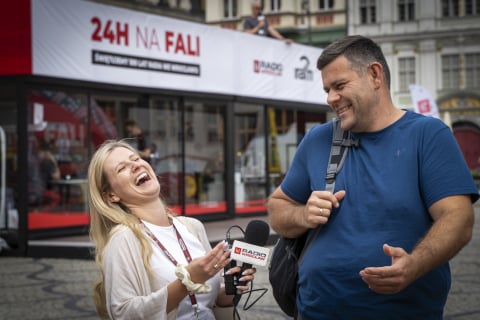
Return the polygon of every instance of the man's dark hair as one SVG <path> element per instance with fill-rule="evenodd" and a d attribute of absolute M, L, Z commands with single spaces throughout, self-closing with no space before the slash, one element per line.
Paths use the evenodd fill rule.
<path fill-rule="evenodd" d="M 317 61 L 317 67 L 320 71 L 338 57 L 342 55 L 349 61 L 350 61 L 353 69 L 359 74 L 363 74 L 370 64 L 374 62 L 377 62 L 381 64 L 383 68 L 383 75 L 386 81 L 388 89 L 390 86 L 390 71 L 384 55 L 380 47 L 371 39 L 358 35 L 351 36 L 348 36 L 334 42 L 324 49 Z"/>
<path fill-rule="evenodd" d="M 127 127 L 132 126 L 136 126 L 137 124 L 138 123 L 134 120 L 132 119 L 127 119 L 124 124 L 126 128 Z"/>

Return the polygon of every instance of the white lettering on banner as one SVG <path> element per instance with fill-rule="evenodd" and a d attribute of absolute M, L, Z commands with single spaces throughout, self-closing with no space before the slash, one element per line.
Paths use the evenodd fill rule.
<path fill-rule="evenodd" d="M 116 54 L 116 53 L 92 50 L 92 62 L 93 64 L 127 68 L 166 72 L 187 75 L 200 76 L 200 65 L 196 64 L 192 64 L 170 61 L 131 56 Z"/>

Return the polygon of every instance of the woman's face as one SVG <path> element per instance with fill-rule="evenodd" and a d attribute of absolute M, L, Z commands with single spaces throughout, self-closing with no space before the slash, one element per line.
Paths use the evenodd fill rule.
<path fill-rule="evenodd" d="M 120 202 L 130 208 L 140 205 L 150 199 L 159 197 L 160 189 L 160 185 L 156 176 L 150 164 L 140 158 L 138 154 L 124 147 L 118 147 L 111 151 L 105 160 L 104 165 L 104 169 L 111 188 L 107 195 L 110 202 Z"/>

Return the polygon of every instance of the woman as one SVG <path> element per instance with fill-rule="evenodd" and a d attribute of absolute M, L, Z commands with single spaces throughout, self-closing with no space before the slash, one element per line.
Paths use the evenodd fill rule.
<path fill-rule="evenodd" d="M 98 313 L 102 318 L 121 319 L 197 319 L 215 319 L 213 312 L 214 304 L 221 307 L 232 305 L 233 295 L 226 295 L 221 283 L 220 272 L 230 261 L 226 244 L 222 241 L 211 250 L 204 227 L 200 221 L 186 217 L 174 217 L 160 198 L 160 185 L 150 165 L 140 157 L 137 151 L 124 141 L 106 141 L 93 155 L 88 169 L 89 200 L 91 220 L 90 227 L 90 236 L 95 244 L 96 262 L 100 270 L 100 277 L 94 286 L 94 299 Z M 243 276 L 243 281 L 252 281 L 256 269 L 247 269 Z M 231 273 L 241 272 L 238 266 L 227 271 Z M 239 290 L 247 290 L 249 286 L 242 286 Z"/>

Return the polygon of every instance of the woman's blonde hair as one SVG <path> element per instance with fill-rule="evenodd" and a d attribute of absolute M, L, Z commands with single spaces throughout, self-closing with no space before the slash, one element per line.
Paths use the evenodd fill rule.
<path fill-rule="evenodd" d="M 90 216 L 90 237 L 95 245 L 95 260 L 100 272 L 99 276 L 94 285 L 93 292 L 93 299 L 98 313 L 101 318 L 108 318 L 106 306 L 106 297 L 104 287 L 104 274 L 102 264 L 103 254 L 105 249 L 112 234 L 113 229 L 117 226 L 122 225 L 129 227 L 138 239 L 140 243 L 142 260 L 151 277 L 152 271 L 149 263 L 152 252 L 152 247 L 142 231 L 138 218 L 131 214 L 128 208 L 120 203 L 115 203 L 108 201 L 107 195 L 111 188 L 106 174 L 104 170 L 104 161 L 115 148 L 126 148 L 138 154 L 138 151 L 124 141 L 110 140 L 106 140 L 95 152 L 91 159 L 88 170 L 88 186 L 89 190 L 88 197 Z"/>

